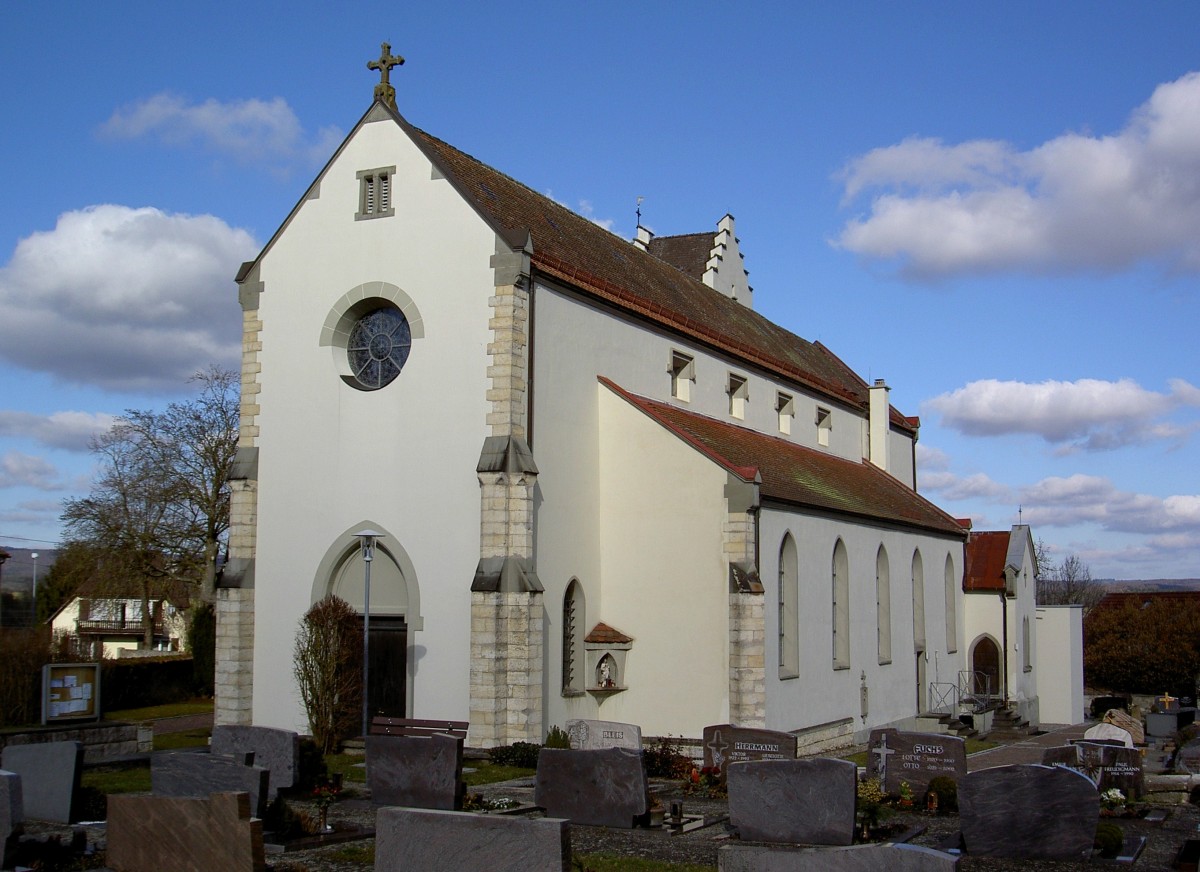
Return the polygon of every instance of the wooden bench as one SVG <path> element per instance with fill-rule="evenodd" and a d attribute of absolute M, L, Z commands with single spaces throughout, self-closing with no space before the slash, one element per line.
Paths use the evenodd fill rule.
<path fill-rule="evenodd" d="M 412 719 L 375 716 L 370 723 L 370 735 L 411 736 L 427 737 L 436 734 L 450 734 L 465 741 L 469 725 L 467 721 Z"/>

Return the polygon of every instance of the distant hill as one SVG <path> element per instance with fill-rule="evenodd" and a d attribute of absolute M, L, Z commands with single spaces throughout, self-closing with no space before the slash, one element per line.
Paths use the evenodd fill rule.
<path fill-rule="evenodd" d="M 1100 581 L 1113 592 L 1156 591 L 1200 591 L 1200 578 L 1181 578 L 1179 579 L 1156 579 L 1122 580 L 1105 579 Z"/>

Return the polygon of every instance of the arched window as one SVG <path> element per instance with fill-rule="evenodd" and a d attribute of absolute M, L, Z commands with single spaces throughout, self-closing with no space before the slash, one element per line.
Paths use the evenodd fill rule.
<path fill-rule="evenodd" d="M 952 557 L 947 555 L 945 566 L 944 575 L 945 621 L 947 652 L 957 652 L 957 625 L 955 579 L 954 567 Z"/>
<path fill-rule="evenodd" d="M 877 553 L 876 568 L 877 630 L 878 660 L 880 664 L 887 664 L 892 662 L 891 637 L 890 567 L 885 548 L 881 545 Z"/>
<path fill-rule="evenodd" d="M 792 534 L 788 533 L 784 536 L 779 555 L 778 589 L 779 651 L 779 678 L 793 678 L 799 676 L 798 623 L 798 560 L 796 546 Z"/>
<path fill-rule="evenodd" d="M 849 572 L 846 546 L 840 538 L 835 545 L 832 560 L 832 649 L 834 669 L 848 669 L 850 665 Z"/>
<path fill-rule="evenodd" d="M 577 579 L 572 579 L 564 595 L 562 622 L 562 686 L 564 694 L 583 693 L 585 678 L 581 665 L 583 653 L 584 621 L 584 600 L 582 588 Z"/>
<path fill-rule="evenodd" d="M 1024 672 L 1028 672 L 1032 671 L 1032 644 L 1030 618 L 1027 615 L 1023 617 L 1022 628 L 1022 663 Z"/>
<path fill-rule="evenodd" d="M 912 585 L 914 649 L 918 653 L 926 651 L 924 579 L 923 561 L 920 553 L 917 549 L 913 556 L 911 573 Z"/>

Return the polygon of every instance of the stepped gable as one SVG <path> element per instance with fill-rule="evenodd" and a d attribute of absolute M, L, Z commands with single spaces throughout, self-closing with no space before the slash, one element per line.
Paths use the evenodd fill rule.
<path fill-rule="evenodd" d="M 826 452 L 704 416 L 671 405 L 629 393 L 602 376 L 600 382 L 717 463 L 747 481 L 759 480 L 761 496 L 786 503 L 900 524 L 961 538 L 967 533 L 950 515 L 869 462 L 847 460 Z"/>

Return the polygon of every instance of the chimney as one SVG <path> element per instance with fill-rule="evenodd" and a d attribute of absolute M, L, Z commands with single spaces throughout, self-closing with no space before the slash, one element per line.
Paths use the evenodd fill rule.
<path fill-rule="evenodd" d="M 869 460 L 885 472 L 890 472 L 889 465 L 890 403 L 888 397 L 890 389 L 883 379 L 877 379 L 869 389 Z"/>
<path fill-rule="evenodd" d="M 639 225 L 636 231 L 636 238 L 632 241 L 636 247 L 644 251 L 648 250 L 648 247 L 653 238 L 653 233 L 646 228 Z"/>

